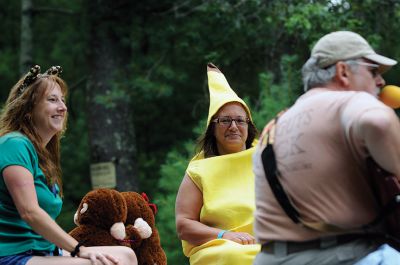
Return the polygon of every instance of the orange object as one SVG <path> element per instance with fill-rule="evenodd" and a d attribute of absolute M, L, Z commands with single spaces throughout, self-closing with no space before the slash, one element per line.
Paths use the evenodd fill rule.
<path fill-rule="evenodd" d="M 384 103 L 392 108 L 396 109 L 400 107 L 400 87 L 393 85 L 387 85 L 382 89 L 380 94 L 379 95 L 379 99 Z"/>

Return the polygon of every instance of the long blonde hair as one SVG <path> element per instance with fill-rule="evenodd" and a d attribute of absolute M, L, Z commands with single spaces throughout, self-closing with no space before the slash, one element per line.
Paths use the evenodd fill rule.
<path fill-rule="evenodd" d="M 66 112 L 63 128 L 63 130 L 55 134 L 50 140 L 46 146 L 41 145 L 42 140 L 35 129 L 32 119 L 32 113 L 34 108 L 42 97 L 46 94 L 47 90 L 52 88 L 56 83 L 60 86 L 62 94 L 66 97 L 68 90 L 67 84 L 61 78 L 56 75 L 50 75 L 44 74 L 39 76 L 33 83 L 28 86 L 21 92 L 20 88 L 26 76 L 22 78 L 15 84 L 11 90 L 0 117 L 0 136 L 16 131 L 21 133 L 28 137 L 34 146 L 39 158 L 39 166 L 46 177 L 47 185 L 51 186 L 57 184 L 60 189 L 60 194 L 62 197 L 62 184 L 60 158 L 60 139 L 66 129 L 67 119 L 67 114 Z"/>

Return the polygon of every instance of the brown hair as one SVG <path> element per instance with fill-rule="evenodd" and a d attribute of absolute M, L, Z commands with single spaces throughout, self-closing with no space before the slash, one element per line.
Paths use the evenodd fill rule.
<path fill-rule="evenodd" d="M 215 122 L 210 122 L 207 128 L 205 133 L 198 138 L 196 148 L 196 153 L 203 151 L 205 159 L 206 158 L 213 156 L 218 156 L 219 154 L 217 146 L 216 138 L 214 134 L 215 126 Z M 254 140 L 258 134 L 258 131 L 254 124 L 251 118 L 248 124 L 248 135 L 246 141 L 246 149 L 249 149 L 251 147 Z M 210 119 L 213 120 L 218 115 L 216 114 Z"/>
<path fill-rule="evenodd" d="M 60 159 L 60 139 L 66 129 L 67 119 L 67 112 L 65 116 L 63 130 L 57 133 L 53 136 L 45 147 L 41 145 L 42 140 L 35 129 L 32 120 L 32 112 L 35 106 L 48 90 L 56 84 L 59 85 L 64 96 L 67 96 L 68 88 L 65 82 L 59 77 L 55 75 L 50 75 L 42 74 L 35 81 L 24 89 L 21 94 L 20 88 L 26 76 L 26 75 L 15 84 L 11 90 L 0 117 L 0 137 L 8 133 L 17 131 L 27 136 L 34 146 L 39 158 L 39 166 L 46 177 L 47 185 L 57 184 L 60 189 L 60 194 L 62 197 L 62 185 Z"/>

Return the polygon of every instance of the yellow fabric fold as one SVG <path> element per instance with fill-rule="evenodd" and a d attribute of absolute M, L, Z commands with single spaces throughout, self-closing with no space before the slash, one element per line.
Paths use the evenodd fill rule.
<path fill-rule="evenodd" d="M 187 173 L 203 194 L 203 205 L 200 215 L 200 222 L 212 227 L 239 232 L 246 232 L 253 235 L 253 226 L 254 218 L 253 213 L 255 208 L 254 177 L 252 169 L 252 155 L 254 151 L 254 147 L 244 151 L 232 154 L 213 157 L 205 159 L 200 155 L 192 159 L 187 169 Z M 185 255 L 189 257 L 191 265 L 227 264 L 234 265 L 241 265 L 252 264 L 253 259 L 260 249 L 260 245 L 242 245 L 229 240 L 221 239 L 216 239 L 199 246 L 194 246 L 185 241 L 182 241 L 183 250 Z"/>

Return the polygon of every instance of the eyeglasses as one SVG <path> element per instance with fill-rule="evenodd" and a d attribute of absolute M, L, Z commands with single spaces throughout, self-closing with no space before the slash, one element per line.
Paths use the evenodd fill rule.
<path fill-rule="evenodd" d="M 372 67 L 368 69 L 371 73 L 374 78 L 379 74 L 378 71 L 379 65 L 377 64 L 373 64 L 359 61 L 355 61 L 356 64 L 365 66 Z"/>
<path fill-rule="evenodd" d="M 224 116 L 224 117 L 217 118 L 211 121 L 217 123 L 222 126 L 225 127 L 230 127 L 233 121 L 235 121 L 236 125 L 240 127 L 246 127 L 248 124 L 250 120 L 248 118 L 242 117 L 232 118 L 228 116 Z"/>

